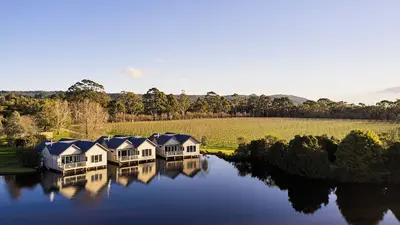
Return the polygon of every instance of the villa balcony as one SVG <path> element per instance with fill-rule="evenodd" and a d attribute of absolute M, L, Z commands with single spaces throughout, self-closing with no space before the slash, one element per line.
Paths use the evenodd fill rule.
<path fill-rule="evenodd" d="M 133 155 L 129 156 L 121 156 L 118 158 L 120 162 L 124 162 L 137 160 L 138 159 L 138 155 Z"/>
<path fill-rule="evenodd" d="M 61 164 L 60 167 L 61 169 L 66 170 L 77 169 L 86 167 L 86 162 L 84 161 L 80 162 L 65 163 Z"/>
<path fill-rule="evenodd" d="M 164 154 L 165 156 L 170 157 L 179 156 L 183 156 L 183 151 L 165 151 Z"/>

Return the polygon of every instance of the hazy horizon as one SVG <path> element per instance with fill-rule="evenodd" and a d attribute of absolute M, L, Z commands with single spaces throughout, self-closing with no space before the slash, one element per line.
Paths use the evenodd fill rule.
<path fill-rule="evenodd" d="M 105 86 L 107 92 L 131 91 L 137 93 L 144 93 L 153 86 L 168 93 L 179 94 L 183 89 L 188 94 L 204 94 L 209 91 L 214 91 L 222 95 L 239 94 L 293 95 L 314 100 L 325 97 L 337 101 L 373 103 L 385 99 L 394 100 L 400 97 L 400 27 L 398 23 L 400 19 L 400 1 L 392 0 L 375 1 L 347 0 L 330 1 L 304 0 L 266 1 L 262 0 L 244 1 L 228 0 L 190 2 L 182 0 L 137 2 L 133 1 L 52 1 L 48 0 L 30 1 L 15 0 L 0 2 L 0 28 L 2 32 L 0 39 L 0 59 L 2 63 L 0 70 L 0 90 L 65 90 L 76 82 L 85 79 L 91 79 Z"/>

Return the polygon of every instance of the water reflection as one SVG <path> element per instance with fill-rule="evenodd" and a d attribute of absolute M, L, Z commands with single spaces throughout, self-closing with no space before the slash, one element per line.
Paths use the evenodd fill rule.
<path fill-rule="evenodd" d="M 117 214 L 127 216 L 133 211 L 143 220 L 151 210 L 152 205 L 167 208 L 171 205 L 185 211 L 189 220 L 195 213 L 201 213 L 199 207 L 205 210 L 202 218 L 205 224 L 208 217 L 225 218 L 221 215 L 237 215 L 237 219 L 245 215 L 260 218 L 274 218 L 277 212 L 283 213 L 283 218 L 274 220 L 271 224 L 289 224 L 294 222 L 302 216 L 309 219 L 323 215 L 325 207 L 332 209 L 332 204 L 335 211 L 328 211 L 335 214 L 334 224 L 347 223 L 357 225 L 379 224 L 391 210 L 394 215 L 393 219 L 400 219 L 400 186 L 339 184 L 309 180 L 287 175 L 276 169 L 257 164 L 239 163 L 233 164 L 237 171 L 229 164 L 214 157 L 209 160 L 205 157 L 173 161 L 159 160 L 134 166 L 124 167 L 109 165 L 107 169 L 89 171 L 85 173 L 66 176 L 48 171 L 36 174 L 8 176 L 4 177 L 4 189 L 11 199 L 23 202 L 31 196 L 40 193 L 44 193 L 46 197 L 43 201 L 50 207 L 58 208 L 59 204 L 48 204 L 49 200 L 54 203 L 69 202 L 74 206 L 92 209 L 88 205 L 99 207 L 96 215 L 101 216 L 103 210 L 127 210 L 125 214 Z M 157 190 L 177 190 L 178 195 L 166 195 Z M 270 203 L 277 200 L 278 205 L 267 209 Z M 290 210 L 285 210 L 278 204 L 282 202 Z M 256 178 L 262 182 L 255 181 L 245 176 L 250 176 Z M 197 205 L 191 205 L 190 202 L 196 202 Z M 220 224 L 224 219 L 216 221 Z M 160 214 L 164 217 L 169 214 Z M 192 179 L 196 177 L 205 179 Z"/>
<path fill-rule="evenodd" d="M 291 176 L 273 168 L 262 165 L 246 163 L 235 163 L 233 164 L 238 170 L 238 175 L 243 176 L 249 175 L 262 181 L 270 187 L 275 187 L 281 190 L 287 190 L 288 196 L 288 200 L 291 204 L 293 209 L 300 213 L 307 214 L 314 214 L 324 206 L 329 205 L 329 197 L 331 193 L 335 194 L 337 198 L 336 203 L 340 212 L 348 224 L 359 225 L 376 225 L 382 220 L 389 209 L 400 222 L 400 186 L 386 185 L 358 184 L 337 184 L 306 179 L 295 176 Z"/>
<path fill-rule="evenodd" d="M 103 198 L 108 196 L 111 183 L 112 181 L 122 186 L 127 187 L 134 182 L 139 182 L 144 184 L 148 184 L 158 175 L 163 175 L 174 179 L 181 174 L 192 178 L 198 174 L 201 170 L 200 165 L 202 160 L 199 158 L 194 158 L 175 161 L 169 161 L 158 159 L 154 162 L 144 163 L 133 166 L 121 167 L 112 164 L 106 169 L 87 171 L 86 173 L 66 175 L 49 171 L 45 171 L 41 173 L 25 175 L 20 175 L 4 176 L 6 189 L 10 195 L 11 199 L 18 200 L 20 197 L 24 188 L 33 188 L 40 184 L 44 193 L 49 196 L 49 201 L 55 201 L 55 195 L 59 195 L 65 198 L 85 202 L 89 202 Z"/>

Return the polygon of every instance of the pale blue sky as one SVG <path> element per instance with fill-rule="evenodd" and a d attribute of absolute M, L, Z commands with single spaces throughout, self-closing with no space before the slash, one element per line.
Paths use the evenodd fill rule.
<path fill-rule="evenodd" d="M 242 94 L 292 94 L 314 99 L 325 97 L 340 100 L 369 102 L 373 93 L 391 87 L 400 86 L 400 0 L 394 0 L 236 0 L 159 0 L 127 1 L 73 0 L 58 1 L 50 0 L 0 0 L 0 90 L 65 90 L 75 82 L 85 78 L 91 79 L 103 84 L 108 92 L 130 91 L 143 93 L 154 86 L 168 93 L 180 93 L 183 89 L 189 94 L 203 94 L 211 90 L 223 94 L 231 94 L 235 92 Z"/>

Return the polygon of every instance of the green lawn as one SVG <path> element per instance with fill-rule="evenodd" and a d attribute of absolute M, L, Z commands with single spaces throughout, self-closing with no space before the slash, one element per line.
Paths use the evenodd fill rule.
<path fill-rule="evenodd" d="M 19 163 L 16 155 L 16 151 L 14 148 L 6 147 L 5 139 L 4 137 L 0 137 L 0 175 L 12 174 L 23 173 L 31 172 L 35 172 L 35 170 L 31 168 L 25 167 L 24 167 Z M 7 164 L 4 167 L 3 164 Z"/>
<path fill-rule="evenodd" d="M 261 138 L 267 135 L 273 135 L 284 139 L 289 140 L 298 134 L 300 135 L 305 134 L 318 135 L 327 134 L 338 138 L 342 138 L 350 131 L 354 129 L 369 130 L 379 133 L 387 131 L 399 126 L 399 124 L 379 121 L 347 120 L 321 119 L 306 119 L 284 118 L 226 118 L 224 119 L 203 119 L 185 120 L 163 121 L 140 122 L 128 123 L 111 123 L 107 124 L 109 134 L 122 134 L 143 136 L 147 137 L 154 132 L 166 132 L 166 131 L 190 134 L 199 139 L 203 136 L 207 136 L 207 146 L 203 146 L 202 149 L 209 149 L 209 152 L 223 150 L 227 151 L 234 150 L 237 146 L 237 137 L 244 137 L 246 141 Z"/>

